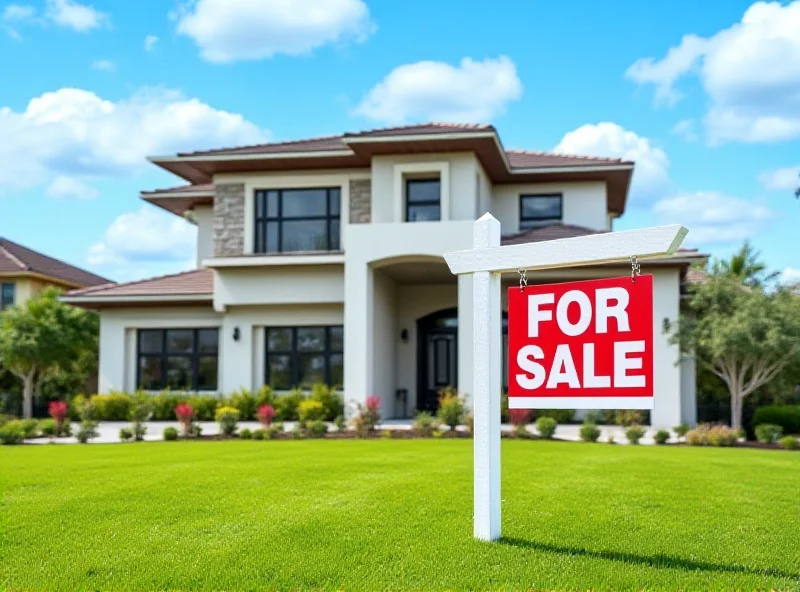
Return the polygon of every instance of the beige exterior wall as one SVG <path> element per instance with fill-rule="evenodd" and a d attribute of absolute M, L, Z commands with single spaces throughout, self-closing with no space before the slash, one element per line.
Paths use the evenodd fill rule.
<path fill-rule="evenodd" d="M 214 256 L 213 235 L 213 205 L 201 205 L 194 208 L 194 215 L 198 230 L 197 236 L 196 263 L 197 267 L 201 267 L 203 260 Z"/>
<path fill-rule="evenodd" d="M 15 305 L 21 305 L 31 298 L 35 296 L 48 287 L 55 287 L 64 290 L 72 289 L 60 284 L 41 280 L 36 278 L 15 276 L 0 276 L 0 283 L 5 284 L 14 284 L 15 288 Z"/>

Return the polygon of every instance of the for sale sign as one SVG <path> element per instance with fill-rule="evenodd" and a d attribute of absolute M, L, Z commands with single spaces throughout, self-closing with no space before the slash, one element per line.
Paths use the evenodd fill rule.
<path fill-rule="evenodd" d="M 508 363 L 509 407 L 513 409 L 653 409 L 653 284 L 652 275 L 639 275 L 634 280 L 630 277 L 508 288 Z"/>

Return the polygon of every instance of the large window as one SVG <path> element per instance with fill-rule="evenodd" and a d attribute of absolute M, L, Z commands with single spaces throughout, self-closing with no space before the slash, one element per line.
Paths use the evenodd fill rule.
<path fill-rule="evenodd" d="M 340 188 L 312 188 L 308 189 L 256 190 L 255 195 L 255 253 L 271 253 L 338 250 L 340 246 Z"/>
<path fill-rule="evenodd" d="M 441 219 L 441 183 L 439 178 L 434 179 L 410 179 L 406 181 L 406 221 L 411 222 L 438 221 Z"/>
<path fill-rule="evenodd" d="M 522 195 L 520 199 L 520 230 L 530 229 L 555 224 L 560 224 L 562 220 L 562 194 L 549 194 L 547 195 Z"/>
<path fill-rule="evenodd" d="M 207 329 L 143 329 L 138 331 L 137 356 L 138 360 L 137 387 L 146 390 L 160 390 L 166 388 L 181 390 L 217 390 L 218 378 L 218 363 L 219 331 L 215 328 Z"/>
<path fill-rule="evenodd" d="M 15 301 L 15 283 L 2 283 L 0 286 L 0 311 L 1 311 L 14 305 Z"/>
<path fill-rule="evenodd" d="M 286 390 L 298 386 L 310 386 L 318 382 L 339 387 L 343 386 L 343 326 L 330 326 L 328 327 L 274 327 L 266 329 L 266 349 L 265 382 L 276 390 Z"/>

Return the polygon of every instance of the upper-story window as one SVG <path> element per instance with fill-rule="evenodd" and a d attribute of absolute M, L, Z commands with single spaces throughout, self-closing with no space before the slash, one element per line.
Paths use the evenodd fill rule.
<path fill-rule="evenodd" d="M 15 301 L 15 283 L 2 283 L 0 286 L 0 311 L 1 311 L 14 305 Z"/>
<path fill-rule="evenodd" d="M 408 179 L 406 182 L 406 221 L 411 222 L 438 221 L 441 219 L 441 182 L 439 178 L 434 179 Z"/>
<path fill-rule="evenodd" d="M 539 195 L 521 195 L 520 200 L 520 230 L 530 229 L 555 224 L 560 224 L 562 221 L 562 194 L 541 194 Z"/>
<path fill-rule="evenodd" d="M 275 253 L 313 251 L 331 251 L 340 249 L 340 188 L 330 188 L 289 189 L 275 190 L 256 190 L 255 195 L 255 253 Z"/>

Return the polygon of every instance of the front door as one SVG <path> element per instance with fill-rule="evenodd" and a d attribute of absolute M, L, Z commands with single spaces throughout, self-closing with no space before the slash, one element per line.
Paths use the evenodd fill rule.
<path fill-rule="evenodd" d="M 418 372 L 417 409 L 423 411 L 435 412 L 438 407 L 438 393 L 447 386 L 457 388 L 457 367 L 458 353 L 457 344 L 458 322 L 457 309 L 453 308 L 428 315 L 417 322 L 419 340 L 418 345 Z"/>

